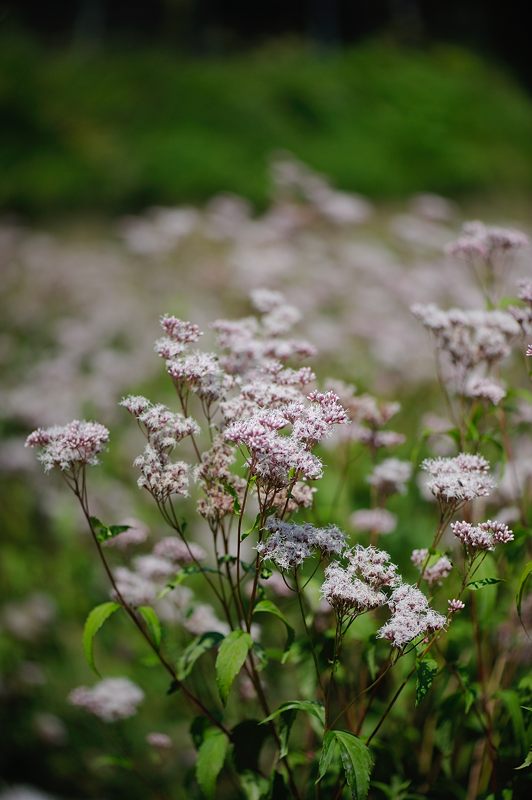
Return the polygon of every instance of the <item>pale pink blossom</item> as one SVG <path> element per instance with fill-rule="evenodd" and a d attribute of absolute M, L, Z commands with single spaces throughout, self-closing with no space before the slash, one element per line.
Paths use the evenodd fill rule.
<path fill-rule="evenodd" d="M 360 509 L 353 513 L 350 518 L 351 525 L 357 530 L 365 532 L 372 532 L 380 534 L 389 534 L 395 529 L 397 522 L 397 516 L 384 508 L 375 508 L 373 509 Z"/>
<path fill-rule="evenodd" d="M 100 423 L 75 420 L 64 426 L 55 426 L 45 429 L 40 428 L 34 431 L 27 437 L 25 447 L 39 447 L 38 458 L 46 472 L 57 466 L 62 470 L 75 470 L 86 465 L 95 465 L 99 463 L 98 455 L 102 452 L 109 440 L 109 431 Z"/>
<path fill-rule="evenodd" d="M 465 608 L 465 603 L 459 599 L 453 598 L 448 600 L 448 613 L 451 614 L 457 613 Z"/>

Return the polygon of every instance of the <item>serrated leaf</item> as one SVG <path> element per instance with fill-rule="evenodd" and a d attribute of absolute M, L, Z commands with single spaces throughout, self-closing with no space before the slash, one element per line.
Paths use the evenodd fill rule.
<path fill-rule="evenodd" d="M 486 586 L 493 585 L 504 581 L 501 579 L 493 577 L 487 577 L 482 579 L 468 583 L 466 587 L 472 591 L 476 591 L 485 587 Z"/>
<path fill-rule="evenodd" d="M 516 594 L 516 604 L 518 616 L 522 624 L 524 628 L 521 612 L 522 604 L 524 594 L 525 586 L 529 577 L 532 572 L 532 561 L 529 561 L 524 567 L 519 579 L 519 585 L 518 590 Z"/>
<path fill-rule="evenodd" d="M 438 665 L 432 658 L 425 658 L 418 661 L 416 667 L 416 696 L 415 705 L 417 706 L 427 694 L 438 671 Z"/>
<path fill-rule="evenodd" d="M 221 645 L 217 656 L 215 668 L 216 670 L 216 680 L 222 702 L 226 704 L 230 689 L 234 681 L 245 661 L 249 651 L 253 645 L 253 641 L 251 635 L 241 630 L 234 630 L 223 641 Z"/>
<path fill-rule="evenodd" d="M 89 665 L 98 676 L 99 674 L 94 659 L 94 637 L 109 617 L 122 606 L 114 601 L 109 601 L 95 607 L 89 614 L 85 623 L 83 634 L 83 647 L 86 659 Z"/>
<path fill-rule="evenodd" d="M 200 787 L 207 798 L 213 798 L 215 793 L 216 784 L 217 778 L 223 766 L 229 745 L 229 740 L 225 734 L 220 729 L 212 728 L 207 731 L 203 741 L 199 749 L 196 764 L 196 778 Z"/>
<path fill-rule="evenodd" d="M 352 800 L 366 800 L 369 790 L 370 778 L 373 765 L 373 758 L 368 748 L 360 738 L 349 732 L 340 730 L 333 730 L 326 733 L 319 765 L 319 781 L 330 770 L 331 766 L 340 764 L 343 768 L 347 784 L 350 790 Z"/>
<path fill-rule="evenodd" d="M 318 779 L 316 781 L 317 784 L 330 770 L 333 765 L 339 768 L 340 764 L 340 755 L 339 744 L 335 735 L 336 731 L 327 731 L 324 737 L 321 755 L 320 755 Z"/>
<path fill-rule="evenodd" d="M 196 661 L 206 652 L 223 641 L 224 635 L 218 632 L 207 632 L 195 638 L 188 646 L 187 646 L 178 660 L 176 669 L 178 678 L 183 681 L 189 675 L 193 668 Z"/>
<path fill-rule="evenodd" d="M 261 600 L 255 607 L 253 611 L 253 616 L 257 613 L 268 613 L 274 615 L 284 623 L 287 633 L 287 637 L 284 650 L 288 651 L 294 640 L 295 636 L 295 632 L 285 616 L 277 606 L 272 601 L 266 600 Z"/>
<path fill-rule="evenodd" d="M 154 609 L 149 606 L 140 606 L 137 610 L 145 622 L 152 640 L 157 648 L 160 646 L 162 635 L 162 630 L 160 621 Z"/>
<path fill-rule="evenodd" d="M 345 731 L 338 731 L 337 736 L 341 744 L 341 755 L 347 782 L 350 789 L 353 800 L 366 800 L 368 793 L 371 773 L 373 765 L 373 758 L 368 748 L 361 739 L 350 733 Z"/>

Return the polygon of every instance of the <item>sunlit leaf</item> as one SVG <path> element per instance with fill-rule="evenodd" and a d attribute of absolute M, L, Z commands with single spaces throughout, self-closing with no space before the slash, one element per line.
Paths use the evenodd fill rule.
<path fill-rule="evenodd" d="M 196 764 L 196 777 L 199 785 L 207 798 L 214 798 L 215 792 L 217 778 L 223 766 L 229 745 L 229 739 L 223 732 L 217 728 L 211 728 L 205 734 L 204 739 L 199 749 Z"/>
<path fill-rule="evenodd" d="M 152 640 L 157 648 L 160 646 L 162 635 L 162 630 L 160 621 L 154 609 L 149 606 L 140 606 L 137 610 L 145 622 Z"/>
<path fill-rule="evenodd" d="M 501 579 L 493 577 L 487 577 L 482 579 L 468 583 L 466 588 L 470 589 L 472 591 L 476 591 L 481 589 L 487 586 L 497 584 L 504 581 Z"/>
<path fill-rule="evenodd" d="M 94 637 L 111 615 L 121 607 L 118 602 L 110 601 L 99 605 L 90 612 L 85 623 L 83 634 L 83 647 L 86 659 L 90 667 L 99 675 L 94 659 Z"/>
<path fill-rule="evenodd" d="M 216 661 L 216 679 L 221 699 L 224 704 L 226 703 L 232 683 L 238 674 L 245 661 L 249 651 L 254 643 L 249 633 L 239 630 L 234 630 L 223 641 L 219 650 Z"/>

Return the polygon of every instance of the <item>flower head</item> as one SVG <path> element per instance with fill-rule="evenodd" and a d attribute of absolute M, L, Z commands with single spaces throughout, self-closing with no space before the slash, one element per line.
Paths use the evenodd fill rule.
<path fill-rule="evenodd" d="M 339 615 L 355 615 L 385 604 L 387 600 L 386 594 L 381 590 L 386 587 L 393 587 L 400 582 L 396 567 L 390 560 L 389 554 L 372 546 L 365 548 L 359 545 L 344 553 L 345 563 L 334 562 L 325 569 L 325 580 L 322 586 L 322 595 Z"/>
<path fill-rule="evenodd" d="M 505 523 L 489 520 L 478 525 L 473 525 L 465 521 L 451 523 L 451 529 L 453 533 L 464 545 L 468 552 L 473 553 L 480 551 L 490 551 L 494 550 L 496 544 L 506 544 L 514 539 L 513 533 Z"/>
<path fill-rule="evenodd" d="M 489 473 L 489 463 L 481 456 L 462 453 L 455 457 L 430 459 L 426 459 L 421 466 L 429 475 L 428 488 L 441 505 L 447 505 L 457 509 L 466 502 L 490 494 L 495 484 Z"/>
<path fill-rule="evenodd" d="M 323 528 L 317 528 L 308 523 L 300 524 L 285 522 L 275 517 L 270 517 L 267 521 L 266 527 L 271 532 L 267 540 L 259 543 L 257 549 L 263 559 L 268 559 L 274 562 L 280 569 L 287 570 L 295 569 L 302 564 L 304 560 L 312 555 L 317 551 L 322 555 L 340 554 L 345 549 L 345 535 L 335 526 L 330 526 Z"/>
<path fill-rule="evenodd" d="M 25 446 L 41 448 L 38 457 L 46 472 L 57 466 L 62 470 L 73 470 L 86 465 L 94 465 L 98 463 L 98 456 L 103 450 L 109 439 L 109 431 L 102 425 L 95 422 L 75 420 L 64 426 L 55 426 L 45 429 L 37 429 L 27 437 Z"/>
<path fill-rule="evenodd" d="M 427 598 L 417 587 L 407 584 L 400 584 L 392 593 L 388 603 L 392 611 L 392 615 L 389 621 L 378 630 L 377 637 L 389 640 L 396 648 L 402 648 L 408 643 L 420 635 L 430 634 L 444 627 L 446 621 L 444 616 L 434 611 L 429 605 Z"/>

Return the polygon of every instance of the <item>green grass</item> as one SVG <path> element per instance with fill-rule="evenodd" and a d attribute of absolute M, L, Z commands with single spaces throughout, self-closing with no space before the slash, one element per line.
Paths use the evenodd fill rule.
<path fill-rule="evenodd" d="M 42 49 L 24 40 L 2 41 L 0 48 L 0 167 L 2 171 L 0 208 L 36 214 L 71 211 L 114 212 L 143 207 L 150 203 L 202 202 L 217 191 L 233 191 L 263 205 L 268 193 L 267 162 L 272 151 L 285 148 L 326 174 L 340 187 L 388 199 L 421 190 L 439 191 L 454 196 L 481 192 L 524 193 L 532 184 L 532 104 L 524 92 L 498 68 L 463 50 L 444 46 L 427 52 L 374 43 L 341 53 L 318 56 L 299 46 L 273 45 L 254 53 L 218 60 L 187 60 L 168 51 L 127 48 L 95 51 Z"/>

